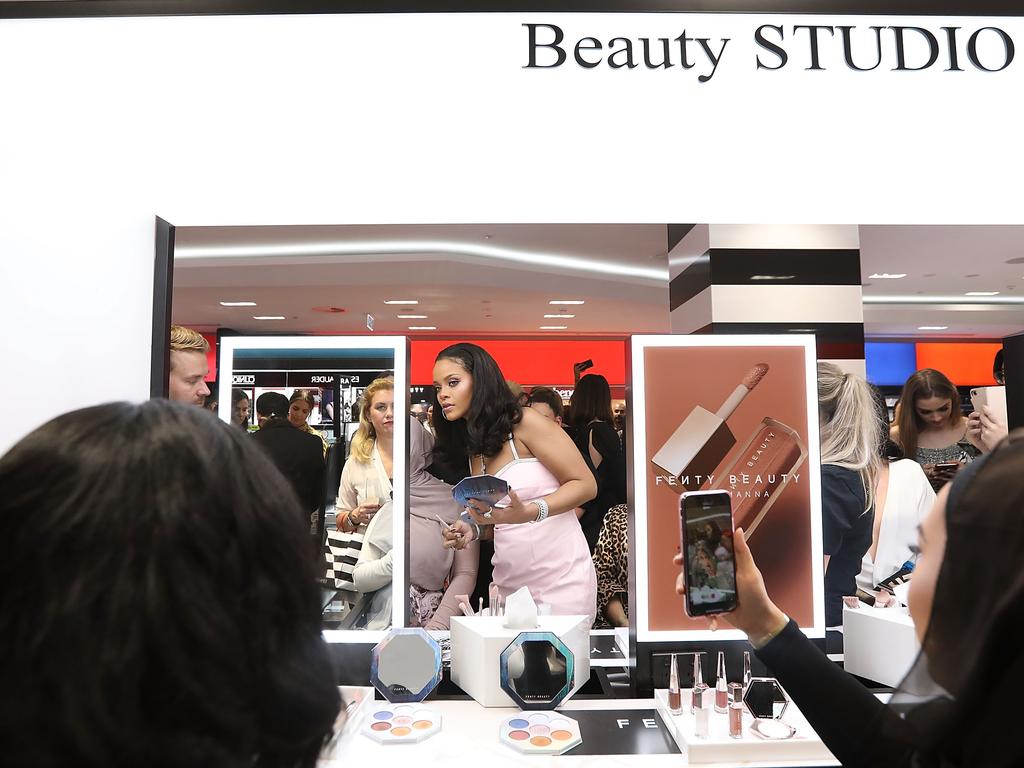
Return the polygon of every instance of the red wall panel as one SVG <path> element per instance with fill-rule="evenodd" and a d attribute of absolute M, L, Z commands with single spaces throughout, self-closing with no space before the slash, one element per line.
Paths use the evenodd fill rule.
<path fill-rule="evenodd" d="M 992 374 L 994 355 L 1002 347 L 1002 343 L 917 343 L 916 348 L 917 369 L 930 368 L 943 372 L 956 386 L 973 386 L 996 385 Z"/>
<path fill-rule="evenodd" d="M 485 349 L 495 358 L 505 377 L 528 387 L 539 385 L 554 385 L 571 386 L 573 382 L 573 364 L 591 358 L 595 366 L 586 372 L 603 375 L 614 388 L 624 386 L 626 378 L 626 340 L 570 340 L 488 339 L 472 341 Z M 437 353 L 459 339 L 413 339 L 411 343 L 410 383 L 414 385 L 430 385 L 433 380 L 432 370 Z"/>

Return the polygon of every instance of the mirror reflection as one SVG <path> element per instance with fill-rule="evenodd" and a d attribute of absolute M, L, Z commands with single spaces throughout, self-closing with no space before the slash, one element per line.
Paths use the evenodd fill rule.
<path fill-rule="evenodd" d="M 299 227 L 180 227 L 176 230 L 173 320 L 203 332 L 214 350 L 235 334 L 294 334 L 293 338 L 332 334 L 342 338 L 373 338 L 366 333 L 393 333 L 411 337 L 411 370 L 388 388 L 370 386 L 395 368 L 395 360 L 326 365 L 324 360 L 241 360 L 217 375 L 215 354 L 210 367 L 211 401 L 223 417 L 255 432 L 274 417 L 269 434 L 282 433 L 284 423 L 319 440 L 325 469 L 319 499 L 310 490 L 305 500 L 312 537 L 323 542 L 325 629 L 387 629 L 397 615 L 403 625 L 446 631 L 452 616 L 490 604 L 492 591 L 505 598 L 502 585 L 531 587 L 543 611 L 589 615 L 600 626 L 623 626 L 628 622 L 626 598 L 625 507 L 619 507 L 607 548 L 605 589 L 591 562 L 608 510 L 624 501 L 624 338 L 630 334 L 668 331 L 667 227 L 655 225 L 448 225 Z M 495 572 L 492 566 L 515 563 L 514 548 L 495 546 L 493 531 L 460 547 L 446 546 L 445 535 L 457 523 L 463 507 L 452 503 L 451 486 L 483 466 L 470 466 L 466 451 L 455 461 L 440 460 L 433 364 L 438 350 L 469 335 L 486 334 L 479 343 L 498 363 L 518 408 L 556 424 L 563 453 L 577 455 L 579 474 L 593 474 L 600 486 L 590 501 L 572 498 L 550 518 L 572 529 L 572 585 L 542 577 L 539 567 Z M 588 417 L 584 437 L 573 446 L 570 400 L 581 376 L 585 385 L 605 383 L 601 407 Z M 408 471 L 395 477 L 395 424 L 409 417 Z M 388 502 L 394 486 L 409 482 L 409 503 L 397 514 Z M 285 397 L 287 408 L 275 397 L 271 416 L 258 413 L 257 400 L 268 393 Z M 486 460 L 496 471 L 513 458 L 511 445 Z M 547 325 L 558 329 L 551 341 L 507 338 L 525 331 L 548 336 Z M 514 444 L 521 459 L 537 458 L 528 439 Z M 407 562 L 401 585 L 392 583 L 393 562 Z M 287 433 L 296 448 L 278 464 L 299 464 L 296 435 Z M 560 554 L 571 551 L 555 536 L 546 538 Z M 547 356 L 536 355 L 537 343 L 550 348 Z M 549 491 L 567 484 L 560 476 Z M 561 298 L 581 304 L 552 304 Z M 576 414 L 590 413 L 578 402 Z"/>
<path fill-rule="evenodd" d="M 572 652 L 551 633 L 523 633 L 501 654 L 500 667 L 502 687 L 522 708 L 553 708 L 567 696 L 573 684 Z M 548 635 L 534 639 L 526 639 L 531 635 Z"/>
<path fill-rule="evenodd" d="M 389 701 L 418 701 L 424 699 L 439 682 L 441 674 L 441 655 L 439 645 L 423 631 L 397 630 L 374 648 L 371 676 L 373 683 Z"/>
<path fill-rule="evenodd" d="M 788 698 L 775 678 L 752 678 L 747 685 L 744 695 L 743 700 L 748 710 L 754 717 L 772 719 L 782 717 L 788 704 Z"/>

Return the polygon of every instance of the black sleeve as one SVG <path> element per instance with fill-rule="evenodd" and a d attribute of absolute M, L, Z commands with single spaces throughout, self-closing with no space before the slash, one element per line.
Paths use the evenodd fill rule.
<path fill-rule="evenodd" d="M 839 551 L 843 539 L 864 510 L 864 498 L 857 473 L 838 467 L 823 465 L 821 479 L 822 483 L 823 547 L 825 555 L 832 555 Z M 850 484 L 851 475 L 856 482 L 856 487 Z"/>
<path fill-rule="evenodd" d="M 613 501 L 609 506 L 626 502 L 626 470 L 624 454 L 617 434 L 612 426 L 605 422 L 597 422 L 592 425 L 592 434 L 593 444 L 602 457 L 603 478 L 606 488 L 606 492 Z"/>
<path fill-rule="evenodd" d="M 825 744 L 845 768 L 874 768 L 878 766 L 901 766 L 910 764 L 912 750 L 908 744 L 881 736 L 883 723 L 899 717 L 859 682 L 828 659 L 800 630 L 792 619 L 780 634 L 755 653 L 768 666 Z"/>

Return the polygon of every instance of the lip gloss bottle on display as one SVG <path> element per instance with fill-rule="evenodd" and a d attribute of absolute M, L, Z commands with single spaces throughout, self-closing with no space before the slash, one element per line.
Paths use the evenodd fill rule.
<path fill-rule="evenodd" d="M 731 702 L 728 709 L 729 725 L 729 733 L 730 737 L 738 739 L 742 738 L 742 722 L 743 702 Z"/>
<path fill-rule="evenodd" d="M 771 418 L 764 418 L 728 466 L 720 471 L 712 486 L 713 490 L 726 490 L 731 494 L 734 526 L 742 527 L 748 538 L 794 476 L 795 471 L 804 463 L 808 450 L 797 432 L 783 423 Z"/>
<path fill-rule="evenodd" d="M 691 704 L 691 714 L 695 713 L 705 705 L 706 692 L 708 687 L 703 681 L 701 658 L 701 653 L 694 653 L 693 684 Z"/>
<path fill-rule="evenodd" d="M 721 650 L 718 655 L 716 683 L 715 704 L 715 711 L 721 714 L 725 714 L 728 710 L 728 683 L 726 675 L 725 660 L 725 654 Z"/>
<path fill-rule="evenodd" d="M 670 658 L 668 698 L 669 707 L 671 714 L 680 714 L 682 711 L 681 694 L 677 666 L 677 656 L 674 652 Z"/>

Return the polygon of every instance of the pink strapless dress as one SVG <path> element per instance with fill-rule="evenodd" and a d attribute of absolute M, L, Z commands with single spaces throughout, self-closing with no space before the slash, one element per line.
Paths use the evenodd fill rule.
<path fill-rule="evenodd" d="M 569 510 L 536 523 L 495 525 L 494 535 L 493 579 L 503 599 L 523 586 L 528 586 L 535 602 L 548 604 L 553 615 L 579 614 L 588 616 L 592 625 L 596 613 L 597 595 L 596 574 L 587 542 L 575 513 Z M 514 459 L 493 475 L 505 479 L 523 502 L 554 493 L 560 486 L 558 480 L 535 458 L 519 458 L 513 443 L 510 439 Z"/>

